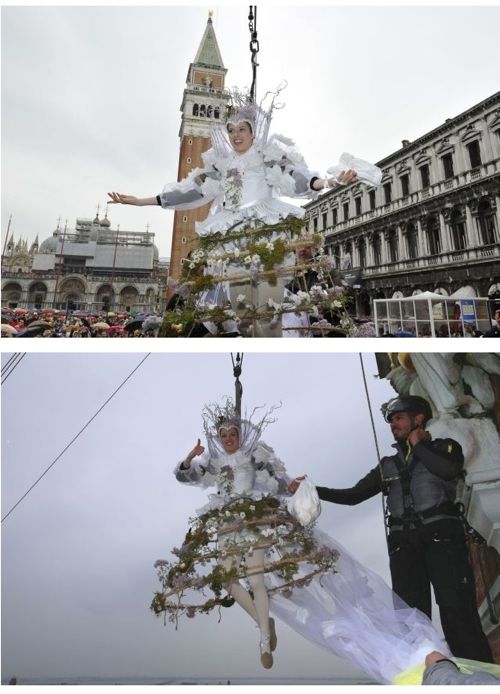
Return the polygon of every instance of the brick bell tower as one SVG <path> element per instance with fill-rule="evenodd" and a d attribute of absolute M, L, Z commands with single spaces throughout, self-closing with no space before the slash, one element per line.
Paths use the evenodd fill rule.
<path fill-rule="evenodd" d="M 193 63 L 189 67 L 181 108 L 182 116 L 180 131 L 180 149 L 178 173 L 178 182 L 186 177 L 192 169 L 203 166 L 201 155 L 211 147 L 210 126 L 215 120 L 224 118 L 228 99 L 224 89 L 225 75 L 227 71 L 223 64 L 212 22 L 210 11 L 207 25 Z M 175 211 L 174 216 L 169 276 L 179 279 L 183 259 L 196 247 L 195 222 L 206 218 L 210 204 L 193 210 Z"/>

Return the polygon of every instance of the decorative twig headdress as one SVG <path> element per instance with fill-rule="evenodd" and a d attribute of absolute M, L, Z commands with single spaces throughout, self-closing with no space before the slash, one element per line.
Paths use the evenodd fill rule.
<path fill-rule="evenodd" d="M 252 418 L 261 407 L 254 408 L 249 416 L 245 413 L 245 417 L 239 417 L 236 412 L 234 403 L 231 398 L 226 398 L 223 404 L 207 404 L 202 411 L 203 426 L 210 456 L 217 457 L 225 454 L 219 436 L 221 428 L 235 428 L 239 431 L 240 449 L 246 454 L 251 454 L 256 447 L 266 426 L 276 420 L 270 415 L 281 406 L 274 406 L 267 410 L 258 421 L 253 422 Z"/>
<path fill-rule="evenodd" d="M 287 86 L 286 82 L 278 86 L 275 92 L 267 92 L 259 104 L 252 101 L 248 92 L 242 92 L 237 87 L 229 91 L 230 100 L 227 109 L 225 123 L 212 123 L 211 128 L 211 138 L 213 147 L 217 156 L 227 156 L 233 151 L 228 136 L 227 127 L 229 123 L 236 124 L 243 121 L 250 124 L 254 138 L 254 144 L 258 149 L 265 146 L 268 137 L 273 111 L 283 107 L 284 104 L 276 103 L 276 99 L 282 90 Z"/>

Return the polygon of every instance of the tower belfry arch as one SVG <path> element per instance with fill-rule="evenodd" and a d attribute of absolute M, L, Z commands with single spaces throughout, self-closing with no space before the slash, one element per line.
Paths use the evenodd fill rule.
<path fill-rule="evenodd" d="M 210 11 L 206 27 L 193 62 L 189 65 L 181 107 L 181 124 L 179 132 L 180 146 L 177 181 L 184 179 L 192 169 L 202 166 L 202 154 L 211 147 L 210 126 L 216 120 L 224 118 L 228 97 L 225 88 L 225 77 L 227 70 L 224 65 L 216 36 Z M 183 260 L 196 246 L 195 222 L 204 220 L 208 214 L 209 204 L 193 210 L 175 211 L 174 216 L 169 275 L 175 279 L 179 278 Z"/>

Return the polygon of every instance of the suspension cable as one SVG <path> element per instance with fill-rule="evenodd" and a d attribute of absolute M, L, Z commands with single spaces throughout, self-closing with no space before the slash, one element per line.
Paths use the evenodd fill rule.
<path fill-rule="evenodd" d="M 231 357 L 233 368 L 233 374 L 235 378 L 235 409 L 238 416 L 241 417 L 241 403 L 243 388 L 239 378 L 242 372 L 243 358 L 244 355 L 239 353 L 236 353 L 236 360 L 231 352 Z"/>
<path fill-rule="evenodd" d="M 2 377 L 1 384 L 2 386 L 19 364 L 26 355 L 26 353 L 17 353 L 13 362 L 10 363 L 9 367 L 6 366 L 2 373 Z M 8 372 L 8 367 L 10 369 Z"/>
<path fill-rule="evenodd" d="M 151 355 L 148 352 L 140 362 L 129 374 L 88 421 L 65 447 L 56 457 L 38 478 L 6 514 L 1 520 L 2 524 L 14 510 L 28 495 L 48 472 L 63 455 L 80 436 L 91 423 L 99 414 L 118 392 L 127 382 L 142 365 L 146 359 Z"/>
<path fill-rule="evenodd" d="M 15 352 L 17 353 L 12 354 L 4 365 L 2 366 L 1 370 L 2 376 L 4 373 L 9 367 L 12 362 L 12 361 L 16 359 L 16 357 L 19 353 Z"/>
<path fill-rule="evenodd" d="M 248 19 L 249 21 L 249 28 L 251 39 L 249 44 L 251 55 L 252 77 L 252 82 L 250 92 L 250 101 L 255 103 L 256 99 L 256 92 L 257 70 L 258 65 L 257 60 L 257 54 L 259 51 L 259 42 L 257 38 L 257 6 L 250 6 Z"/>

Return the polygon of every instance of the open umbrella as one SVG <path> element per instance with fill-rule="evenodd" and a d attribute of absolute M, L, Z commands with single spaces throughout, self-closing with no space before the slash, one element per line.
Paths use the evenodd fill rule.
<path fill-rule="evenodd" d="M 115 325 L 117 326 L 112 326 L 107 329 L 106 332 L 108 335 L 112 335 L 114 333 L 119 333 L 124 331 L 124 326 L 120 325 Z"/>
<path fill-rule="evenodd" d="M 48 329 L 45 325 L 36 325 L 30 324 L 23 332 L 18 334 L 17 337 L 25 337 L 29 338 L 34 337 Z"/>
<path fill-rule="evenodd" d="M 53 327 L 51 323 L 45 320 L 36 320 L 32 321 L 27 325 L 27 329 L 36 328 L 36 327 L 40 327 L 44 329 L 50 329 Z"/>
<path fill-rule="evenodd" d="M 8 324 L 3 324 L 2 322 L 1 327 L 1 333 L 5 335 L 13 336 L 18 334 L 17 333 L 18 331 L 12 326 Z"/>
<path fill-rule="evenodd" d="M 110 327 L 109 324 L 103 321 L 101 321 L 96 323 L 95 323 L 91 326 L 93 329 L 104 330 L 108 329 Z"/>
<path fill-rule="evenodd" d="M 144 321 L 144 317 L 139 319 L 133 319 L 124 325 L 124 329 L 129 333 L 133 331 L 141 328 Z"/>
<path fill-rule="evenodd" d="M 155 330 L 155 331 L 159 330 L 163 320 L 160 316 L 150 316 L 145 319 L 142 325 L 142 331 L 145 332 L 149 330 Z"/>

